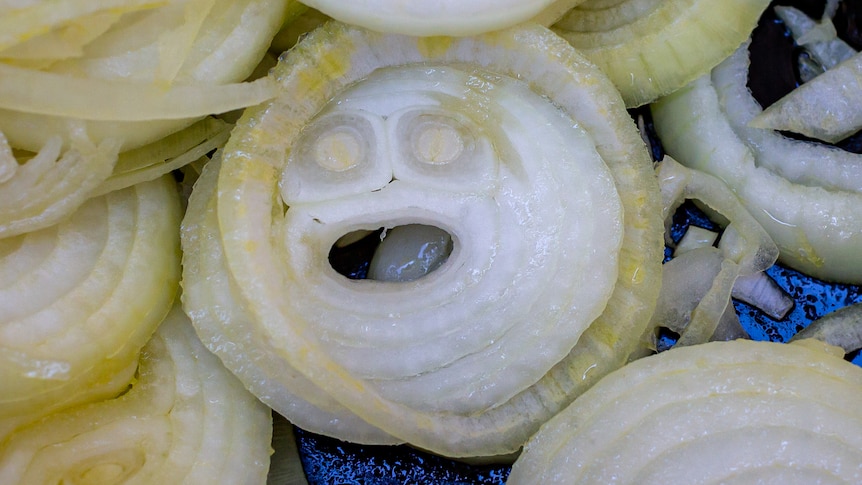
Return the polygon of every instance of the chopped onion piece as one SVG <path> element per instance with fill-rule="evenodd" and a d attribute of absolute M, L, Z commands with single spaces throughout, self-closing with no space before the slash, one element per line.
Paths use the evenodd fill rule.
<path fill-rule="evenodd" d="M 862 104 L 862 52 L 858 54 L 798 87 L 774 103 L 751 120 L 750 126 L 756 128 L 790 131 L 832 143 L 838 142 L 862 129 L 862 112 L 859 108 Z"/>
<path fill-rule="evenodd" d="M 18 430 L 0 445 L 0 480 L 4 483 L 265 483 L 269 461 L 272 428 L 270 410 L 244 389 L 240 382 L 224 368 L 220 361 L 202 346 L 187 318 L 177 304 L 143 350 L 137 375 L 127 392 L 116 398 L 76 407 L 51 415 L 32 425 Z"/>
<path fill-rule="evenodd" d="M 126 386 L 139 352 L 168 310 L 175 295 L 180 273 L 178 248 L 179 204 L 175 185 L 170 177 L 160 179 L 90 200 L 57 225 L 19 236 L 0 239 L 0 281 L 4 282 L 0 292 L 0 410 L 0 435 L 13 426 L 70 405 L 114 395 Z"/>
<path fill-rule="evenodd" d="M 652 105 L 652 113 L 657 131 L 667 152 L 686 165 L 719 177 L 730 187 L 780 248 L 780 258 L 785 264 L 817 278 L 852 283 L 862 282 L 862 261 L 859 250 L 862 245 L 862 163 L 859 155 L 818 144 L 789 139 L 773 131 L 751 128 L 745 125 L 761 110 L 746 86 L 748 63 L 747 48 L 743 46 L 710 74 Z"/>
<path fill-rule="evenodd" d="M 842 347 L 847 354 L 862 348 L 862 310 L 862 304 L 856 303 L 832 312 L 816 320 L 800 331 L 791 339 L 793 341 L 810 338 L 816 339 L 835 346 Z"/>
<path fill-rule="evenodd" d="M 686 231 L 674 249 L 673 256 L 677 257 L 691 250 L 703 247 L 712 247 L 718 237 L 719 233 L 693 225 L 688 227 Z"/>
<path fill-rule="evenodd" d="M 792 483 L 855 483 L 862 480 L 862 437 L 858 432 L 862 423 L 862 414 L 857 404 L 862 397 L 862 369 L 816 346 L 735 340 L 674 349 L 638 360 L 607 376 L 544 426 L 531 438 L 513 467 L 507 483 L 512 485 L 538 483 L 609 483 L 630 484 L 653 483 Z"/>
<path fill-rule="evenodd" d="M 793 7 L 777 6 L 773 10 L 791 31 L 793 36 L 799 44 L 803 46 L 824 69 L 828 69 L 852 57 L 856 52 L 851 46 L 838 37 L 830 17 L 825 16 L 819 23 L 809 17 L 803 12 Z"/>
<path fill-rule="evenodd" d="M 780 321 L 793 309 L 795 302 L 770 276 L 763 272 L 757 272 L 749 275 L 741 275 L 734 284 L 732 297 L 756 307 L 772 318 Z"/>

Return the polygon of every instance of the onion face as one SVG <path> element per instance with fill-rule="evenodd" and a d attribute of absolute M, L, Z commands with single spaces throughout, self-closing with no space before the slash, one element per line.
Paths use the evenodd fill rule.
<path fill-rule="evenodd" d="M 188 319 L 177 304 L 143 350 L 137 377 L 128 392 L 117 398 L 76 407 L 47 417 L 14 433 L 0 445 L 0 479 L 5 483 L 264 483 L 269 463 L 271 428 L 270 410 L 256 399 L 200 344 Z"/>
<path fill-rule="evenodd" d="M 238 361 L 237 353 L 249 354 L 287 389 L 298 373 L 364 420 L 398 438 L 440 453 L 458 456 L 500 454 L 516 450 L 531 431 L 605 372 L 622 365 L 637 346 L 657 297 L 662 242 L 657 189 L 648 155 L 615 90 L 601 73 L 548 30 L 531 26 L 474 38 L 425 39 L 378 34 L 331 22 L 288 53 L 273 74 L 282 87 L 279 97 L 244 116 L 225 150 L 213 202 L 218 221 L 212 234 L 223 249 L 224 270 L 208 268 L 197 223 L 202 215 L 189 208 L 183 248 L 202 264 L 183 278 L 201 292 L 186 292 L 185 307 L 210 346 L 227 362 Z M 448 260 L 434 272 L 408 283 L 350 281 L 328 266 L 329 248 L 346 233 L 416 223 L 435 226 L 451 234 L 454 248 Z M 373 133 L 377 156 L 368 168 L 374 175 L 354 184 L 338 181 L 338 170 L 298 177 L 290 161 L 300 153 L 325 153 L 324 164 L 350 171 L 361 165 L 352 151 L 337 151 L 339 144 L 358 146 L 341 127 L 307 140 L 314 120 L 336 115 L 342 109 L 365 127 L 352 133 Z M 247 317 L 235 333 L 231 318 L 221 318 L 208 275 L 223 273 L 232 294 L 231 311 L 241 308 Z M 292 421 L 291 402 L 278 402 L 254 377 L 265 372 L 229 364 L 252 390 Z M 321 201 L 300 192 L 309 187 L 336 191 L 336 198 Z M 594 238 L 600 235 L 614 242 L 607 251 Z M 605 215 L 593 220 L 579 205 Z"/>
<path fill-rule="evenodd" d="M 753 477 L 766 477 L 784 484 L 782 477 L 798 481 L 804 470 L 802 483 L 829 482 L 854 483 L 862 479 L 862 439 L 859 434 L 862 418 L 855 403 L 862 397 L 862 370 L 819 345 L 785 344 L 739 340 L 678 348 L 638 360 L 607 376 L 544 426 L 528 443 L 513 467 L 508 483 L 750 483 Z"/>
<path fill-rule="evenodd" d="M 0 239 L 0 281 L 6 282 L 0 290 L 0 378 L 0 415 L 6 428 L 68 405 L 116 394 L 126 386 L 139 352 L 169 309 L 179 280 L 179 204 L 175 183 L 167 177 L 90 200 L 61 224 L 20 236 Z"/>

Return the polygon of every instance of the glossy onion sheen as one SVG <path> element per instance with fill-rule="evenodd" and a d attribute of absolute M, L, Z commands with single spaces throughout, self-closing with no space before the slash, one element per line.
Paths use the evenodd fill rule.
<path fill-rule="evenodd" d="M 287 53 L 272 74 L 281 87 L 278 98 L 244 114 L 218 162 L 205 171 L 192 196 L 183 227 L 185 307 L 204 340 L 260 398 L 301 427 L 346 439 L 368 442 L 407 441 L 425 449 L 456 456 L 500 454 L 514 452 L 536 427 L 610 369 L 618 368 L 638 345 L 657 297 L 662 242 L 658 192 L 649 157 L 615 89 L 597 69 L 549 30 L 534 25 L 470 38 L 420 38 L 381 34 L 330 22 Z M 436 227 L 452 236 L 452 253 L 435 271 L 407 282 L 349 280 L 329 266 L 329 249 L 345 234 L 414 224 Z"/>
<path fill-rule="evenodd" d="M 243 388 L 240 382 L 224 368 L 219 360 L 201 345 L 188 319 L 177 304 L 143 350 L 136 378 L 127 392 L 116 398 L 80 406 L 55 414 L 17 432 L 0 444 L 0 480 L 4 483 L 51 484 L 64 483 L 108 485 L 119 484 L 142 484 L 265 483 L 269 460 L 272 426 L 271 411 Z"/>
<path fill-rule="evenodd" d="M 557 16 L 559 11 L 572 7 L 584 0 L 440 0 L 432 2 L 422 1 L 384 0 L 357 0 L 346 2 L 339 0 L 306 0 L 304 3 L 338 20 L 378 31 L 423 36 L 448 35 L 474 35 L 510 27 L 528 20 L 543 13 L 544 9 L 550 9 L 554 12 L 551 17 Z"/>
<path fill-rule="evenodd" d="M 0 324 L 0 436 L 16 425 L 69 405 L 114 395 L 126 386 L 133 373 L 138 353 L 169 309 L 175 295 L 179 277 L 179 203 L 173 179 L 163 178 L 90 200 L 60 224 L 23 235 L 0 239 Z"/>
<path fill-rule="evenodd" d="M 763 111 L 746 86 L 749 62 L 747 46 L 743 46 L 709 74 L 654 104 L 652 110 L 656 128 L 668 153 L 681 163 L 717 176 L 730 186 L 750 212 L 766 230 L 780 249 L 780 261 L 805 273 L 821 279 L 857 284 L 862 282 L 862 174 L 862 156 L 826 145 L 788 138 L 778 132 L 749 127 L 748 122 Z"/>
<path fill-rule="evenodd" d="M 553 28 L 606 72 L 618 88 L 629 107 L 644 105 L 683 86 L 711 69 L 747 39 L 769 2 L 764 0 L 589 0 L 567 13 Z"/>
<path fill-rule="evenodd" d="M 674 349 L 636 361 L 606 377 L 548 423 L 526 444 L 509 477 L 508 484 L 556 483 L 577 484 L 609 483 L 630 484 L 698 483 L 858 483 L 862 478 L 862 415 L 857 404 L 862 397 L 862 369 L 845 361 L 820 342 L 786 344 L 738 340 Z"/>

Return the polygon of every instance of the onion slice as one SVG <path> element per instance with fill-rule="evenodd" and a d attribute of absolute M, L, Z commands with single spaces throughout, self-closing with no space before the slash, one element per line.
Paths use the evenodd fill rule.
<path fill-rule="evenodd" d="M 536 427 L 608 371 L 623 365 L 639 344 L 657 296 L 662 248 L 657 189 L 649 155 L 612 84 L 591 64 L 549 30 L 531 25 L 471 38 L 421 38 L 379 34 L 331 22 L 312 33 L 284 56 L 272 75 L 279 83 L 279 97 L 243 115 L 225 149 L 211 208 L 217 216 L 214 238 L 223 249 L 224 269 L 214 267 L 199 246 L 210 241 L 192 229 L 202 216 L 190 204 L 183 244 L 185 252 L 201 262 L 183 280 L 204 290 L 215 281 L 227 281 L 236 307 L 249 317 L 236 329 L 213 290 L 185 294 L 185 307 L 214 349 L 255 393 L 293 422 L 299 421 L 290 401 L 278 402 L 279 385 L 299 395 L 297 374 L 374 427 L 417 446 L 451 456 L 507 454 L 515 450 Z M 453 252 L 444 264 L 426 276 L 407 283 L 350 281 L 328 265 L 329 250 L 345 233 L 415 223 L 436 226 L 452 235 Z"/>
<path fill-rule="evenodd" d="M 395 0 L 360 0 L 348 2 L 337 0 L 307 0 L 303 3 L 338 20 L 377 31 L 422 36 L 436 36 L 440 35 L 457 36 L 474 35 L 505 28 L 527 21 L 540 14 L 546 9 L 553 7 L 555 13 L 567 7 L 571 8 L 582 0 L 562 0 L 566 2 L 561 8 L 559 0 L 445 0 L 433 2 L 407 2 Z"/>
<path fill-rule="evenodd" d="M 7 483 L 265 483 L 269 462 L 272 422 L 269 409 L 258 401 L 200 344 L 188 319 L 177 304 L 143 350 L 137 374 L 128 391 L 116 398 L 76 407 L 50 416 L 16 432 L 0 444 L 0 481 Z"/>
<path fill-rule="evenodd" d="M 862 397 L 862 370 L 819 346 L 737 340 L 673 349 L 632 363 L 606 377 L 548 423 L 526 444 L 507 481 L 512 485 L 532 483 L 751 483 L 755 482 L 854 483 L 862 480 L 862 438 L 859 433 L 862 417 L 856 404 Z"/>
<path fill-rule="evenodd" d="M 572 9 L 552 28 L 606 72 L 620 91 L 628 107 L 641 106 L 678 89 L 712 69 L 747 39 L 769 2 L 765 0 L 625 0 L 609 2 L 602 0 L 590 0 Z"/>
<path fill-rule="evenodd" d="M 0 436 L 14 426 L 69 405 L 114 395 L 126 386 L 139 352 L 169 309 L 179 281 L 179 204 L 175 184 L 169 176 L 90 200 L 60 224 L 27 234 L 0 239 L 0 346 Z"/>
<path fill-rule="evenodd" d="M 862 52 L 854 56 L 798 87 L 771 105 L 751 120 L 749 126 L 757 128 L 789 131 L 832 143 L 838 142 L 862 129 L 862 112 L 859 108 L 862 104 Z"/>
<path fill-rule="evenodd" d="M 862 173 L 859 169 L 860 156 L 831 147 L 786 138 L 776 132 L 748 127 L 746 123 L 761 110 L 746 87 L 748 63 L 747 50 L 745 45 L 709 74 L 651 106 L 656 129 L 667 152 L 683 164 L 717 176 L 727 184 L 780 248 L 780 261 L 802 272 L 821 279 L 851 283 L 862 282 L 862 259 L 858 250 L 862 245 L 862 193 Z"/>

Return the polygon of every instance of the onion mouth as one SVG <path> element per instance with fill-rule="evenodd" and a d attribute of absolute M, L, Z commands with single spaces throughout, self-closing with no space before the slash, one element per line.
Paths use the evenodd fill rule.
<path fill-rule="evenodd" d="M 386 227 L 382 226 L 375 230 L 360 229 L 351 231 L 343 235 L 332 245 L 329 255 L 329 263 L 336 272 L 349 279 L 365 279 L 374 281 L 398 283 L 415 281 L 431 274 L 446 263 L 453 252 L 455 239 L 448 231 L 437 226 L 419 223 L 408 223 Z"/>

